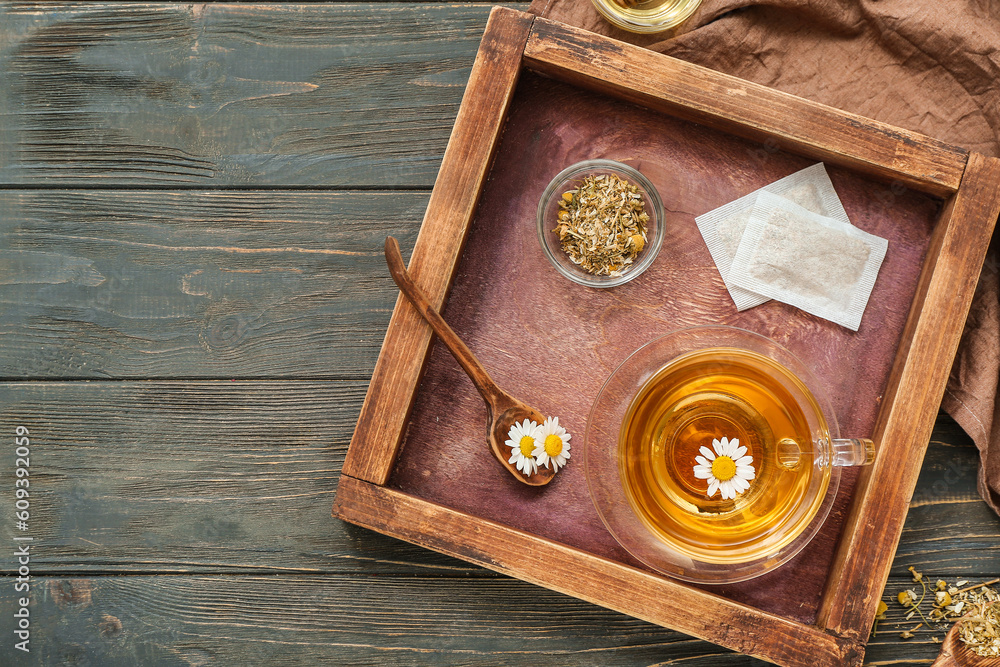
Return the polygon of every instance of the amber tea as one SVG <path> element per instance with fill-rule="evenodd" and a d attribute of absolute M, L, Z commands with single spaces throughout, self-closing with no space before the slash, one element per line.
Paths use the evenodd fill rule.
<path fill-rule="evenodd" d="M 640 33 L 651 33 L 663 31 L 676 26 L 688 18 L 700 4 L 701 0 L 593 0 L 595 6 L 602 15 L 612 23 L 623 29 Z"/>
<path fill-rule="evenodd" d="M 819 453 L 814 441 L 830 437 L 825 423 L 810 422 L 803 409 L 822 415 L 811 393 L 792 372 L 761 354 L 735 348 L 711 348 L 688 353 L 666 365 L 645 383 L 628 408 L 619 436 L 619 470 L 629 503 L 648 529 L 679 552 L 694 559 L 723 564 L 770 556 L 794 539 L 808 525 L 822 503 L 830 476 L 830 467 L 813 465 Z"/>
<path fill-rule="evenodd" d="M 667 5 L 671 5 L 676 4 L 675 0 L 610 0 L 613 4 L 623 9 L 638 11 L 646 11 L 657 10 Z"/>

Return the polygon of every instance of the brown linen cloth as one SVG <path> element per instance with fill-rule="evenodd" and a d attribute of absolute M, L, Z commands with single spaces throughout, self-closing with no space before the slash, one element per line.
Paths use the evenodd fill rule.
<path fill-rule="evenodd" d="M 655 35 L 636 35 L 607 24 L 588 0 L 534 0 L 529 12 L 606 35 L 831 106 L 922 133 L 989 156 L 1000 156 L 1000 4 L 993 0 L 768 0 L 706 0 L 686 22 L 672 31 Z M 1000 302 L 997 254 L 994 247 L 986 260 L 942 406 L 972 438 L 980 451 L 979 491 L 989 506 L 1000 515 Z"/>

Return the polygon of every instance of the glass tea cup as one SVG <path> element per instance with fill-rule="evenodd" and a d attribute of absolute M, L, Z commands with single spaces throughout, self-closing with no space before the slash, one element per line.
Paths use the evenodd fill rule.
<path fill-rule="evenodd" d="M 832 407 L 813 372 L 791 353 L 764 336 L 731 327 L 708 326 L 678 331 L 650 342 L 632 354 L 610 376 L 594 401 L 585 436 L 584 461 L 589 491 L 604 524 L 625 549 L 652 568 L 681 580 L 703 583 L 728 583 L 746 580 L 771 571 L 795 556 L 816 535 L 829 513 L 839 487 L 840 467 L 871 464 L 875 454 L 874 444 L 868 439 L 841 439 Z"/>
<path fill-rule="evenodd" d="M 700 4 L 702 0 L 592 0 L 594 6 L 603 17 L 612 24 L 622 29 L 636 33 L 657 33 L 676 27 L 690 17 Z"/>

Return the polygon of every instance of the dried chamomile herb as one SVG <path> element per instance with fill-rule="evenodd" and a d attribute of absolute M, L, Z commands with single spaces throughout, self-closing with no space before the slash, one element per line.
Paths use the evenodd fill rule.
<path fill-rule="evenodd" d="M 927 580 L 913 566 L 909 570 L 915 583 L 919 583 L 923 592 L 919 594 L 913 589 L 901 590 L 896 596 L 897 603 L 909 612 L 904 616 L 907 621 L 917 615 L 923 622 L 900 633 L 902 639 L 911 639 L 918 630 L 926 626 L 926 631 L 945 630 L 950 622 L 958 622 L 958 637 L 975 653 L 983 657 L 1000 657 L 1000 593 L 989 587 L 1000 582 L 996 579 L 967 587 L 968 580 L 960 580 L 951 585 L 944 580 L 937 580 L 934 584 L 932 607 L 926 616 L 921 606 L 928 594 Z M 879 621 L 886 621 L 887 605 L 880 601 L 872 631 L 876 634 Z M 940 643 L 940 639 L 932 636 L 932 640 Z"/>
<path fill-rule="evenodd" d="M 601 174 L 586 177 L 580 187 L 563 194 L 555 230 L 563 249 L 574 263 L 593 275 L 620 276 L 646 245 L 649 216 L 637 186 L 613 174 Z"/>
<path fill-rule="evenodd" d="M 959 622 L 959 637 L 976 654 L 983 657 L 1000 657 L 1000 597 L 990 589 L 984 588 L 983 593 L 976 595 L 977 599 L 970 604 L 971 610 L 967 610 L 965 615 Z"/>

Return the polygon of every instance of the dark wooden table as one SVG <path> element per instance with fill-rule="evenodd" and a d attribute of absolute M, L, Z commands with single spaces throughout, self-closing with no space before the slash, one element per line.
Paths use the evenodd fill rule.
<path fill-rule="evenodd" d="M 7 3 L 0 8 L 0 417 L 7 444 L 0 456 L 0 563 L 0 665 L 225 665 L 264 664 L 425 665 L 751 665 L 757 660 L 339 522 L 329 516 L 341 466 L 397 292 L 381 259 L 382 240 L 390 233 L 411 249 L 488 14 L 490 4 L 141 5 L 126 2 L 80 6 Z M 887 602 L 910 583 L 908 565 L 933 578 L 983 580 L 1000 576 L 1000 523 L 975 494 L 975 447 L 950 419 L 938 420 L 886 593 Z M 898 632 L 915 624 L 890 604 L 890 618 L 871 641 L 868 664 L 927 664 L 938 651 L 930 632 L 902 642 Z M 16 525 L 16 468 L 29 472 L 29 516 L 23 530 Z M 30 654 L 16 649 L 17 612 L 28 595 Z M 29 431 L 30 461 L 17 463 L 16 428 Z M 19 591 L 18 567 L 28 567 L 30 592 Z"/>

